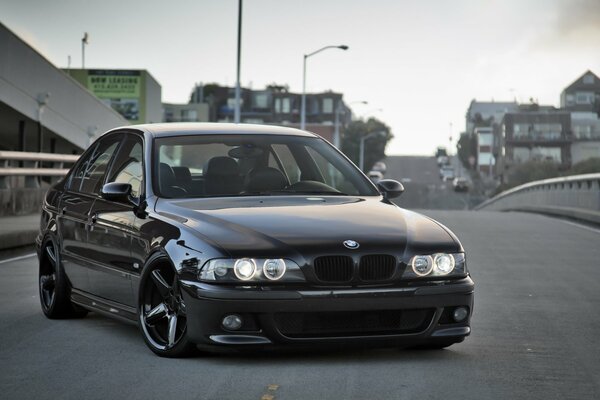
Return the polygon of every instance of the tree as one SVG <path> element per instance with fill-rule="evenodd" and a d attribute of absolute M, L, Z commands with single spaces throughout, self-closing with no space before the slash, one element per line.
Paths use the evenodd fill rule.
<path fill-rule="evenodd" d="M 477 138 L 475 134 L 462 133 L 459 140 L 457 144 L 457 154 L 460 161 L 461 161 L 465 168 L 470 169 L 474 168 L 476 166 L 477 144 Z M 475 162 L 472 166 L 469 160 L 472 156 Z"/>
<path fill-rule="evenodd" d="M 571 169 L 567 171 L 565 175 L 576 175 L 594 173 L 600 173 L 600 157 L 594 157 L 579 162 L 573 165 Z"/>
<path fill-rule="evenodd" d="M 347 156 L 357 165 L 359 165 L 360 139 L 374 132 L 384 132 L 380 135 L 376 135 L 372 138 L 365 141 L 364 170 L 369 171 L 373 164 L 385 157 L 385 149 L 389 141 L 394 137 L 389 127 L 381 121 L 373 117 L 367 120 L 359 119 L 350 123 L 345 130 L 343 136 L 341 150 Z"/>

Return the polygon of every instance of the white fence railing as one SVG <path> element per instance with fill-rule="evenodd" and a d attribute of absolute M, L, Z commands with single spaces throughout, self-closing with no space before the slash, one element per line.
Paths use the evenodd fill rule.
<path fill-rule="evenodd" d="M 512 211 L 531 211 L 570 217 L 600 223 L 600 173 L 596 173 L 541 180 L 528 183 L 503 192 L 477 206 L 475 210 Z"/>
<path fill-rule="evenodd" d="M 0 189 L 9 189 L 15 185 L 15 179 L 11 177 L 25 177 L 24 182 L 25 187 L 35 188 L 39 187 L 40 177 L 59 177 L 63 176 L 68 172 L 68 168 L 65 168 L 65 164 L 70 165 L 77 161 L 80 155 L 70 155 L 46 153 L 20 152 L 14 151 L 0 151 Z"/>

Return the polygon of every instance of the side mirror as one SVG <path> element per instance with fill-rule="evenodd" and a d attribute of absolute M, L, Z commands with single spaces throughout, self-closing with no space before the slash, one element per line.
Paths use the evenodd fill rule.
<path fill-rule="evenodd" d="M 114 201 L 128 204 L 132 204 L 131 197 L 131 192 L 132 188 L 131 184 L 125 183 L 112 182 L 104 185 L 101 191 L 101 196 L 105 199 L 110 201 Z"/>
<path fill-rule="evenodd" d="M 377 186 L 380 191 L 385 199 L 390 199 L 398 197 L 404 192 L 404 186 L 399 182 L 395 180 L 389 179 L 383 179 L 377 182 Z"/>

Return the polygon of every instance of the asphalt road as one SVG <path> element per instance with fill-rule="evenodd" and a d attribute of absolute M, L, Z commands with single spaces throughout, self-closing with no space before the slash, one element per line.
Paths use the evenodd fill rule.
<path fill-rule="evenodd" d="M 430 209 L 463 210 L 469 209 L 484 200 L 481 196 L 473 195 L 472 191 L 458 193 L 453 190 L 452 182 L 443 182 L 439 176 L 439 167 L 434 156 L 389 156 L 384 161 L 387 167 L 385 178 L 401 181 L 405 188 L 405 193 L 394 201 L 401 206 L 410 209 Z M 467 176 L 466 172 L 456 157 L 451 157 L 451 163 L 457 176 Z"/>
<path fill-rule="evenodd" d="M 190 359 L 174 360 L 157 358 L 146 348 L 136 327 L 92 314 L 82 320 L 51 321 L 43 318 L 37 298 L 35 257 L 0 264 L 0 399 L 248 399 L 252 400 L 327 399 L 600 399 L 600 283 L 598 268 L 600 256 L 600 231 L 541 216 L 527 214 L 448 211 L 426 211 L 455 230 L 468 252 L 468 263 L 477 286 L 472 335 L 465 342 L 440 351 L 346 349 L 334 351 L 315 350 L 298 353 L 282 352 L 205 355 Z"/>

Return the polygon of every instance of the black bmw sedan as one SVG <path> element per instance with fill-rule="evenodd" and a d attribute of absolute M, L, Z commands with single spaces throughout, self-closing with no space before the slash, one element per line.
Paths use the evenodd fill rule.
<path fill-rule="evenodd" d="M 181 357 L 200 345 L 251 347 L 271 345 L 299 345 L 369 343 L 385 346 L 442 348 L 461 341 L 470 333 L 474 285 L 467 270 L 464 250 L 454 233 L 431 218 L 400 208 L 390 201 L 404 190 L 399 182 L 383 179 L 375 186 L 345 156 L 323 139 L 306 131 L 272 126 L 217 124 L 156 124 L 123 127 L 107 132 L 91 145 L 64 179 L 51 188 L 44 199 L 40 233 L 37 239 L 39 262 L 39 288 L 42 310 L 48 318 L 83 317 L 89 310 L 137 323 L 149 348 L 159 356 Z"/>

